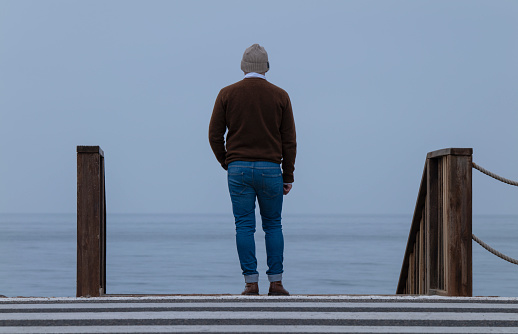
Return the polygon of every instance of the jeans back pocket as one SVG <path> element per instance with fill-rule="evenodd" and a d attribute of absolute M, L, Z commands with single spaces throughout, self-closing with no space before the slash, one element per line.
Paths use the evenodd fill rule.
<path fill-rule="evenodd" d="M 282 174 L 278 173 L 274 174 L 262 174 L 263 184 L 263 194 L 271 198 L 278 196 L 283 194 L 283 183 Z"/>
<path fill-rule="evenodd" d="M 228 184 L 229 190 L 232 195 L 239 195 L 243 193 L 245 189 L 244 177 L 244 173 L 242 172 L 228 172 Z"/>

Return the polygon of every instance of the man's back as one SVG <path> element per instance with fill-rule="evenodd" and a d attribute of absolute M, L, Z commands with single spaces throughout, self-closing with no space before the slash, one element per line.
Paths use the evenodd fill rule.
<path fill-rule="evenodd" d="M 224 158 L 224 165 L 237 160 L 250 161 L 269 161 L 277 163 L 283 163 L 283 170 L 286 177 L 284 182 L 293 182 L 293 166 L 296 152 L 295 128 L 291 104 L 288 94 L 282 89 L 261 78 L 246 78 L 222 89 L 216 100 L 209 128 L 209 138 L 211 145 L 219 160 Z M 226 150 L 222 139 L 227 127 L 228 129 L 226 140 Z"/>

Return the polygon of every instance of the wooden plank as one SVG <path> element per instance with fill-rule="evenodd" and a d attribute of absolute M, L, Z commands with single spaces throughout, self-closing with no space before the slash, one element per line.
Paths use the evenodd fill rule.
<path fill-rule="evenodd" d="M 415 249 L 414 253 L 415 253 L 414 259 L 415 261 L 415 284 L 416 284 L 414 293 L 419 294 L 420 288 L 420 275 L 419 277 L 420 269 L 420 255 L 421 257 L 420 250 L 420 243 L 419 245 L 420 237 L 420 232 L 419 229 L 416 233 L 416 238 Z"/>
<path fill-rule="evenodd" d="M 101 163 L 100 170 L 101 173 L 100 180 L 101 187 L 100 192 L 101 201 L 100 206 L 101 211 L 100 218 L 100 295 L 106 294 L 106 202 L 105 179 L 105 173 L 104 158 L 101 154 L 100 163 Z"/>
<path fill-rule="evenodd" d="M 438 186 L 438 193 L 439 197 L 438 202 L 438 239 L 438 289 L 446 290 L 445 280 L 446 256 L 445 245 L 445 241 L 447 237 L 445 225 L 445 217 L 444 210 L 446 194 L 446 188 L 444 180 L 446 179 L 446 159 L 440 159 L 438 166 L 438 175 L 439 179 Z"/>
<path fill-rule="evenodd" d="M 442 175 L 442 195 L 441 208 L 442 232 L 440 236 L 440 250 L 442 253 L 442 287 L 448 294 L 448 289 L 450 285 L 449 274 L 450 276 L 450 258 L 451 254 L 449 250 L 449 240 L 451 233 L 449 219 L 448 217 L 450 213 L 449 207 L 450 191 L 451 184 L 447 182 L 450 176 L 449 156 L 446 156 L 441 159 Z"/>
<path fill-rule="evenodd" d="M 408 292 L 407 293 L 411 294 L 415 294 L 415 260 L 414 262 L 415 253 L 412 251 L 409 257 L 409 268 L 408 272 L 410 284 L 410 288 Z M 412 248 L 415 249 L 415 244 L 414 244 Z"/>
<path fill-rule="evenodd" d="M 438 289 L 438 254 L 439 256 L 438 249 L 439 245 L 438 240 L 438 216 L 439 196 L 438 192 L 439 188 L 438 163 L 438 159 L 427 159 L 428 168 L 427 169 L 427 193 L 425 210 L 426 250 L 426 257 L 427 261 L 425 277 L 426 275 L 426 289 L 427 293 L 432 289 Z"/>
<path fill-rule="evenodd" d="M 424 215 L 422 215 L 422 216 L 419 233 L 419 294 L 426 294 L 426 287 L 425 266 L 426 260 L 424 236 L 425 236 L 424 225 L 425 224 L 424 219 Z M 425 208 L 422 209 L 425 210 Z"/>
<path fill-rule="evenodd" d="M 415 289 L 414 294 L 419 294 L 419 288 L 420 290 L 419 282 L 420 284 L 419 270 L 420 265 L 419 261 L 420 257 L 419 249 L 420 251 L 419 242 L 419 231 L 417 231 L 416 236 L 416 242 L 414 246 L 414 266 L 415 270 L 414 274 L 415 280 Z"/>
<path fill-rule="evenodd" d="M 434 151 L 427 154 L 427 159 L 435 158 L 448 155 L 461 156 L 471 156 L 473 152 L 473 148 L 446 148 L 448 149 L 443 149 Z"/>

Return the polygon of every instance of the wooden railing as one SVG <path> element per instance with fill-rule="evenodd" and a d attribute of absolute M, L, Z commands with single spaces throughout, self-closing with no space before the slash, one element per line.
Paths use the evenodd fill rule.
<path fill-rule="evenodd" d="M 472 296 L 472 156 L 473 150 L 469 148 L 452 148 L 430 152 L 427 156 L 409 235 L 396 294 L 417 294 L 455 296 Z"/>
<path fill-rule="evenodd" d="M 77 297 L 92 297 L 101 296 L 106 293 L 106 212 L 105 189 L 104 160 L 104 154 L 100 146 L 77 146 L 77 288 L 76 293 Z"/>

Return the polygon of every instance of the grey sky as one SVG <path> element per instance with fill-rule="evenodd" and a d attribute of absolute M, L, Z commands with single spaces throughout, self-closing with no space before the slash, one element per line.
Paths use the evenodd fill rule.
<path fill-rule="evenodd" d="M 299 144 L 294 187 L 285 200 L 284 213 L 413 213 L 426 152 L 446 147 L 474 147 L 474 162 L 508 178 L 518 179 L 518 42 L 518 1 L 61 1 L 0 1 L 0 212 L 19 213 L 76 212 L 76 145 L 100 145 L 105 152 L 108 213 L 231 213 L 225 174 L 214 157 L 207 141 L 207 128 L 216 95 L 221 88 L 241 79 L 240 60 L 245 48 L 256 42 L 264 46 L 269 54 L 271 69 L 266 78 L 289 92 L 293 104 Z M 518 214 L 518 190 L 473 171 L 473 213 Z"/>

